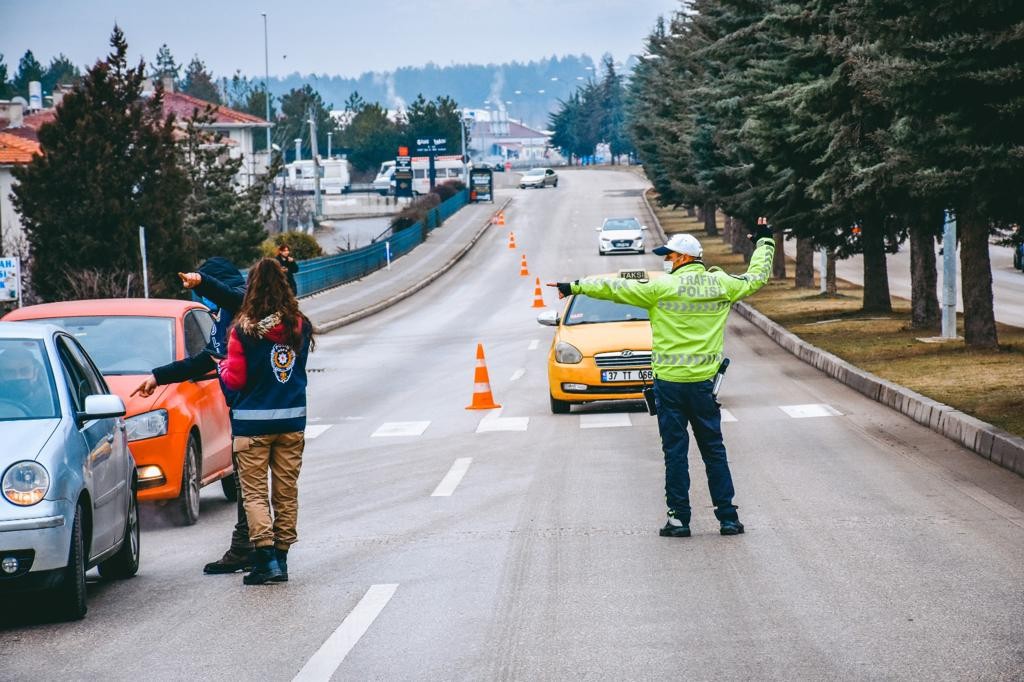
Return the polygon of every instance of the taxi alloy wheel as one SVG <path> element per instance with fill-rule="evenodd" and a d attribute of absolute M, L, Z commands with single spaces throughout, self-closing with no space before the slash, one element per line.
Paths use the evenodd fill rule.
<path fill-rule="evenodd" d="M 188 526 L 193 525 L 198 521 L 200 510 L 200 480 L 199 465 L 200 449 L 194 433 L 190 434 L 184 456 L 181 488 L 178 496 L 172 503 L 174 521 L 179 525 Z"/>
<path fill-rule="evenodd" d="M 78 620 L 84 617 L 87 611 L 87 604 L 85 554 L 82 518 L 82 508 L 80 502 L 76 509 L 72 530 L 69 552 L 68 563 L 63 571 L 62 582 L 55 590 L 52 595 L 54 610 L 60 618 L 67 620 Z"/>
<path fill-rule="evenodd" d="M 125 529 L 121 547 L 115 555 L 98 565 L 99 572 L 102 577 L 110 579 L 125 579 L 133 577 L 138 571 L 140 560 L 140 528 L 137 495 L 134 481 L 130 493 L 129 504 L 125 524 Z"/>
<path fill-rule="evenodd" d="M 551 412 L 554 414 L 569 414 L 571 410 L 571 403 L 566 401 L 560 400 L 549 394 Z"/>

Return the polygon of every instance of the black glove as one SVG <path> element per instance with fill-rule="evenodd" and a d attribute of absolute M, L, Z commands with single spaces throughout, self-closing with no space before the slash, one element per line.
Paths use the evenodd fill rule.
<path fill-rule="evenodd" d="M 768 224 L 767 217 L 758 217 L 757 224 L 754 232 L 748 236 L 752 242 L 756 245 L 759 240 L 765 238 L 773 238 L 774 234 L 772 229 Z"/>
<path fill-rule="evenodd" d="M 557 288 L 559 292 L 562 296 L 568 296 L 572 295 L 572 284 L 565 282 L 557 282 Z"/>

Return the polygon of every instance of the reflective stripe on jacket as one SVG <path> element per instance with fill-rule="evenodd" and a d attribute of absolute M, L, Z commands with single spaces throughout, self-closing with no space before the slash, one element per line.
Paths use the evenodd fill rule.
<path fill-rule="evenodd" d="M 573 284 L 572 292 L 632 305 L 648 309 L 653 334 L 652 365 L 655 376 L 659 379 L 684 383 L 702 381 L 713 377 L 723 358 L 725 325 L 732 303 L 752 294 L 762 287 L 770 277 L 775 248 L 774 239 L 759 239 L 746 273 L 733 276 L 716 267 L 708 269 L 701 263 L 690 263 L 663 277 L 646 282 L 622 279 L 589 278 Z"/>

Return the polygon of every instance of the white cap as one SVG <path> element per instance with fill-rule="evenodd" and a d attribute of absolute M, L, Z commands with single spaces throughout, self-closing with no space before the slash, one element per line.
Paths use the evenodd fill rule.
<path fill-rule="evenodd" d="M 676 234 L 671 237 L 665 245 L 651 250 L 654 254 L 663 256 L 671 252 L 692 256 L 696 258 L 701 258 L 703 250 L 701 244 L 696 238 L 689 234 Z"/>

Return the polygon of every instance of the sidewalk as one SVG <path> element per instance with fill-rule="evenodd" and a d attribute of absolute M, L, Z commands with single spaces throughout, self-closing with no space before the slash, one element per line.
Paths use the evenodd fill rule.
<path fill-rule="evenodd" d="M 301 299 L 301 309 L 311 319 L 319 334 L 330 331 L 380 311 L 413 294 L 439 277 L 467 253 L 490 225 L 491 216 L 511 202 L 515 191 L 508 189 L 496 190 L 495 203 L 468 204 L 440 227 L 431 232 L 427 240 L 408 254 L 394 261 L 390 270 L 380 269 L 363 278 Z"/>

